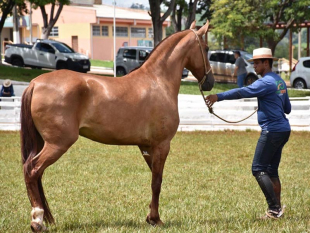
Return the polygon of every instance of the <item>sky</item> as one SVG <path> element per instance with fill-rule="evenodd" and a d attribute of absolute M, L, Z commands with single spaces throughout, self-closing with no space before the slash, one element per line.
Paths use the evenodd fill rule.
<path fill-rule="evenodd" d="M 134 3 L 138 3 L 143 4 L 145 7 L 149 7 L 149 0 L 115 0 L 116 2 L 116 6 L 123 7 L 129 7 Z M 113 1 L 114 0 L 102 0 L 102 3 L 105 4 L 112 5 Z"/>

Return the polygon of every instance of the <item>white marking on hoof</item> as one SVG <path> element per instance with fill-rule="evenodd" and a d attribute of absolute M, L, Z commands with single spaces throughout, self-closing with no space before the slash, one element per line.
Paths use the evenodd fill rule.
<path fill-rule="evenodd" d="M 143 156 L 150 156 L 147 151 L 143 151 Z"/>
<path fill-rule="evenodd" d="M 43 222 L 44 210 L 38 207 L 34 207 L 34 209 L 33 207 L 31 213 L 32 221 L 30 222 L 34 223 L 32 222 L 39 224 L 37 225 L 35 224 L 37 229 L 34 230 L 39 231 L 45 231 L 47 229 L 44 225 Z M 39 228 L 41 229 L 38 229 Z"/>

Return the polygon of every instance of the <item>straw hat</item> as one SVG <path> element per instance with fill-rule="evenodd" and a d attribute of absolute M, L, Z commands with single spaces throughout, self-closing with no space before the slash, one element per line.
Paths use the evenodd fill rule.
<path fill-rule="evenodd" d="M 11 81 L 9 79 L 5 79 L 7 80 L 4 80 L 3 85 L 4 87 L 8 87 L 11 86 Z"/>
<path fill-rule="evenodd" d="M 258 59 L 269 59 L 278 60 L 278 58 L 273 57 L 272 54 L 271 49 L 267 48 L 257 48 L 259 49 L 254 49 L 253 52 L 253 58 L 248 60 L 248 61 L 252 61 Z"/>

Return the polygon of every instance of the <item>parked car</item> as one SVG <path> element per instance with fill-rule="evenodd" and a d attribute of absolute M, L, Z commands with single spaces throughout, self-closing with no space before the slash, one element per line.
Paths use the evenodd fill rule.
<path fill-rule="evenodd" d="M 235 62 L 236 60 L 234 56 L 234 51 L 232 50 L 216 50 L 214 51 L 209 51 L 208 54 L 209 59 L 213 74 L 216 82 L 224 82 L 237 83 L 237 78 L 236 76 L 232 77 L 231 75 L 234 71 L 235 67 Z M 248 85 L 254 82 L 259 78 L 256 73 L 255 74 L 254 68 L 252 63 L 248 62 L 248 60 L 252 58 L 252 54 L 242 51 L 240 51 L 241 55 L 241 57 L 245 60 L 246 68 L 248 73 L 245 79 L 245 85 Z"/>
<path fill-rule="evenodd" d="M 290 83 L 292 87 L 299 89 L 303 89 L 310 88 L 310 57 L 304 57 L 300 58 L 292 70 L 290 77 Z"/>
<path fill-rule="evenodd" d="M 7 45 L 5 52 L 5 62 L 6 62 L 15 66 L 23 67 L 24 66 L 36 68 L 68 69 L 81 72 L 85 72 L 90 71 L 90 62 L 88 57 L 82 54 L 74 52 L 74 50 L 64 43 L 53 40 L 37 40 L 34 45 L 18 44 L 13 44 Z"/>
<path fill-rule="evenodd" d="M 116 75 L 119 76 L 123 76 L 127 74 L 132 70 L 140 66 L 151 52 L 153 48 L 151 47 L 131 46 L 127 46 L 129 47 L 123 47 L 119 48 L 119 49 L 116 56 Z M 183 71 L 182 78 L 187 77 L 189 72 L 186 68 Z"/>

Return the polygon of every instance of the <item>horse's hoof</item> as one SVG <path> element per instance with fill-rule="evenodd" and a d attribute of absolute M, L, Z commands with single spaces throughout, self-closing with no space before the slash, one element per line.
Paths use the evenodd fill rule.
<path fill-rule="evenodd" d="M 149 216 L 147 216 L 146 221 L 147 223 L 154 227 L 158 226 L 159 227 L 163 226 L 165 224 L 160 220 L 159 219 L 156 223 L 153 219 L 152 221 Z"/>
<path fill-rule="evenodd" d="M 32 232 L 43 232 L 47 230 L 47 228 L 43 225 L 41 225 L 36 222 L 31 222 L 31 228 Z"/>

